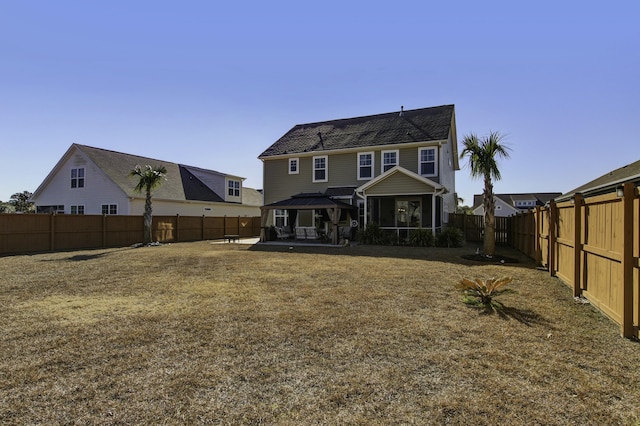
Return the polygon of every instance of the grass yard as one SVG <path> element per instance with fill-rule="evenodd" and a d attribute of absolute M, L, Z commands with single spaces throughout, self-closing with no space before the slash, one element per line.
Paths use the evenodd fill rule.
<path fill-rule="evenodd" d="M 569 288 L 522 257 L 521 263 L 501 265 L 476 264 L 460 257 L 475 250 L 359 246 L 343 248 L 296 248 L 196 242 L 151 247 L 69 252 L 0 258 L 0 424 L 518 424 L 635 425 L 640 421 L 640 344 L 619 337 L 619 327 L 590 306 L 573 302 Z M 464 304 L 454 285 L 464 278 L 503 276 L 512 276 L 515 293 L 503 295 L 504 315 L 486 313 Z M 509 256 L 518 257 L 518 252 L 505 251 Z"/>

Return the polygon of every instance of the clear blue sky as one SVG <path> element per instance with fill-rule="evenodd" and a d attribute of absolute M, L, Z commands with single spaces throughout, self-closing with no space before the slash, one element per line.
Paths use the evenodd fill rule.
<path fill-rule="evenodd" d="M 373 114 L 455 103 L 459 139 L 471 131 L 483 136 L 493 129 L 504 133 L 513 151 L 511 160 L 500 163 L 504 179 L 496 183 L 496 192 L 565 192 L 611 170 L 640 159 L 640 2 L 636 0 L 603 2 L 551 1 L 336 1 L 310 2 L 269 1 L 222 2 L 204 1 L 0 1 L 0 200 L 7 201 L 13 192 L 34 191 L 73 142 L 191 165 L 246 177 L 245 186 L 262 188 L 262 166 L 256 156 L 296 124 Z M 456 175 L 457 192 L 470 204 L 474 193 L 481 193 L 482 181 L 471 180 L 465 166 Z"/>

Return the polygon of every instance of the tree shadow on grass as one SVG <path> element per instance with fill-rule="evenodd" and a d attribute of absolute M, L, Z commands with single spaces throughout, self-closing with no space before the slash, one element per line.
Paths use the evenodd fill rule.
<path fill-rule="evenodd" d="M 93 253 L 89 253 L 75 254 L 71 256 L 63 258 L 55 259 L 45 259 L 41 261 L 46 262 L 73 262 L 88 261 L 98 259 L 112 254 L 116 252 L 128 250 L 130 248 L 122 248 L 118 249 L 113 249 L 106 251 L 101 251 L 104 249 L 93 249 Z M 90 248 L 86 250 L 91 250 Z"/>
<path fill-rule="evenodd" d="M 102 257 L 107 253 L 99 253 L 95 254 L 87 254 L 75 255 L 67 258 L 66 260 L 71 261 L 84 261 L 97 259 Z"/>

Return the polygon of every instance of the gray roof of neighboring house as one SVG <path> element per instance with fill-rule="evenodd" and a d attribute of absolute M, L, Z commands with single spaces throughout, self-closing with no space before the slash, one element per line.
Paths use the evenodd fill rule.
<path fill-rule="evenodd" d="M 571 198 L 574 194 L 579 193 L 590 196 L 612 191 L 618 186 L 627 182 L 632 182 L 639 186 L 640 184 L 640 160 L 614 170 L 593 180 L 558 197 L 557 200 L 565 200 Z"/>
<path fill-rule="evenodd" d="M 258 190 L 251 188 L 243 187 L 242 192 L 242 204 L 252 206 L 262 206 L 264 202 L 264 196 L 262 192 Z"/>
<path fill-rule="evenodd" d="M 559 192 L 546 192 L 544 193 L 524 193 L 502 194 L 493 194 L 495 196 L 511 206 L 516 207 L 513 201 L 522 201 L 535 200 L 537 205 L 543 205 L 562 194 Z M 483 194 L 474 194 L 474 201 L 473 208 L 475 209 L 483 204 Z"/>
<path fill-rule="evenodd" d="M 296 125 L 261 154 L 259 158 L 282 155 L 311 152 L 318 152 L 354 148 L 400 144 L 418 142 L 445 140 L 449 137 L 454 117 L 454 105 L 443 105 L 434 107 L 402 111 L 359 117 Z"/>
<path fill-rule="evenodd" d="M 167 171 L 167 180 L 154 191 L 154 197 L 158 199 L 204 201 L 215 202 L 224 202 L 224 197 L 216 193 L 210 186 L 209 180 L 214 177 L 224 177 L 229 175 L 215 171 L 134 155 L 84 145 L 74 144 L 76 148 L 82 152 L 102 170 L 117 185 L 130 197 L 138 197 L 142 195 L 135 191 L 136 178 L 129 176 L 131 171 L 136 165 L 164 166 Z M 250 188 L 243 188 L 243 194 Z"/>

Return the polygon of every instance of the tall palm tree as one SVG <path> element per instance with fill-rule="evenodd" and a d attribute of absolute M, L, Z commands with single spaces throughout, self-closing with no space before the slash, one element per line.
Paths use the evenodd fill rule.
<path fill-rule="evenodd" d="M 502 143 L 504 138 L 499 132 L 490 132 L 489 136 L 478 139 L 477 135 L 473 133 L 464 136 L 462 141 L 463 149 L 461 153 L 461 158 L 468 157 L 468 161 L 470 172 L 472 178 L 482 178 L 484 181 L 483 200 L 485 233 L 484 231 L 484 254 L 492 257 L 495 253 L 495 205 L 493 189 L 493 180 L 501 180 L 501 175 L 497 163 L 497 157 L 509 158 L 509 153 L 510 149 Z"/>
<path fill-rule="evenodd" d="M 151 191 L 159 186 L 166 178 L 167 169 L 163 166 L 159 166 L 153 167 L 147 164 L 144 168 L 138 164 L 130 173 L 130 176 L 140 178 L 134 190 L 138 192 L 146 191 L 146 198 L 144 214 L 144 243 L 148 245 L 152 240 L 151 230 L 152 226 L 152 200 Z"/>

